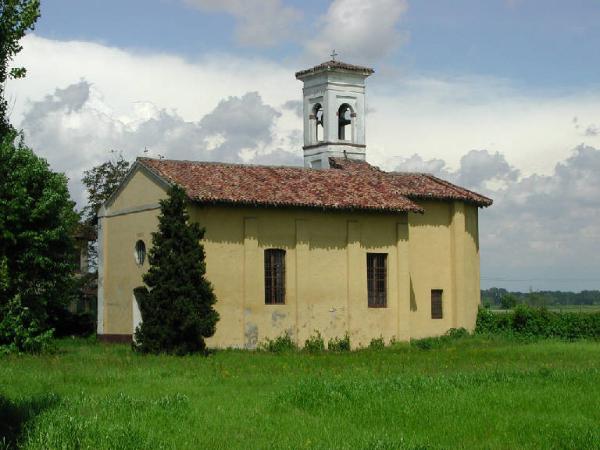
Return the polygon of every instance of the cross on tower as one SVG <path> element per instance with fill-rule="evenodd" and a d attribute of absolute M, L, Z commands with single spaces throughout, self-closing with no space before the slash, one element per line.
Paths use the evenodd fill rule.
<path fill-rule="evenodd" d="M 332 52 L 332 54 L 330 55 L 332 59 L 332 61 L 335 61 L 335 57 L 338 56 L 340 56 L 336 53 L 335 48 Z"/>

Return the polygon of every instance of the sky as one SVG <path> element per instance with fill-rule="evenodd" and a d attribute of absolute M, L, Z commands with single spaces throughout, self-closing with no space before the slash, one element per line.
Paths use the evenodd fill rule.
<path fill-rule="evenodd" d="M 301 85 L 293 73 L 327 60 L 334 48 L 342 61 L 372 66 L 376 73 L 367 80 L 367 160 L 383 169 L 430 172 L 494 198 L 494 206 L 479 211 L 482 288 L 501 287 L 513 290 L 569 290 L 600 289 L 600 9 L 598 0 L 351 0 L 42 0 L 42 15 L 33 31 L 22 40 L 23 50 L 13 63 L 27 67 L 27 78 L 8 82 L 7 91 L 13 124 L 24 131 L 27 144 L 68 177 L 71 193 L 80 208 L 86 200 L 81 183 L 82 172 L 120 153 L 131 160 L 144 154 L 157 157 L 270 164 L 302 165 Z"/>

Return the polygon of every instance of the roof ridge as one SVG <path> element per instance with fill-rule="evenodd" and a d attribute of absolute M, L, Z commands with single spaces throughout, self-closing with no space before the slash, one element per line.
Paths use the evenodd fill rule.
<path fill-rule="evenodd" d="M 431 173 L 427 172 L 419 172 L 401 171 L 392 171 L 388 172 L 385 172 L 391 174 L 406 175 L 410 175 L 429 176 L 433 176 Z"/>
<path fill-rule="evenodd" d="M 272 168 L 300 169 L 305 170 L 318 170 L 308 167 L 292 165 L 272 165 L 245 163 L 226 162 L 214 161 L 191 160 L 183 159 L 157 158 L 141 157 L 137 157 L 136 160 L 162 161 L 166 162 L 181 163 L 188 163 L 196 165 L 210 165 L 221 166 L 244 167 Z"/>

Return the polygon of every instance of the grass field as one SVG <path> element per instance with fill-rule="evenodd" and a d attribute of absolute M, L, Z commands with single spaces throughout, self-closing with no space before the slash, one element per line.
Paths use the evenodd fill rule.
<path fill-rule="evenodd" d="M 0 359 L 0 443 L 0 448 L 19 445 L 28 448 L 137 448 L 149 449 L 168 448 L 378 448 L 544 448 L 585 449 L 600 448 L 600 342 L 541 341 L 528 343 L 500 338 L 467 337 L 428 351 L 404 343 L 387 349 L 335 354 L 275 354 L 238 351 L 219 351 L 207 358 L 197 357 L 140 356 L 132 353 L 128 346 L 99 344 L 92 341 L 60 341 L 57 354 L 41 356 L 11 356 Z"/>

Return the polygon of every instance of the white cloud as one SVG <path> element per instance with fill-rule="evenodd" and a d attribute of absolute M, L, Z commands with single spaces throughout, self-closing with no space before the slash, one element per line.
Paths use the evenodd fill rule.
<path fill-rule="evenodd" d="M 516 90 L 503 80 L 470 77 L 434 79 L 405 75 L 392 79 L 376 74 L 368 79 L 367 103 L 369 112 L 366 118 L 368 157 L 374 163 L 387 168 L 395 167 L 403 158 L 417 154 L 424 160 L 444 159 L 451 169 L 457 169 L 464 154 L 472 149 L 485 149 L 505 155 L 507 160 L 526 175 L 533 173 L 550 174 L 556 162 L 568 157 L 568 150 L 581 143 L 600 147 L 600 136 L 583 131 L 600 116 L 600 92 L 589 91 L 558 96 L 533 94 Z M 58 87 L 63 89 L 84 79 L 93 86 L 95 110 L 132 126 L 134 121 L 145 120 L 162 109 L 190 122 L 196 122 L 216 108 L 221 100 L 230 96 L 241 97 L 250 92 L 258 92 L 263 102 L 281 113 L 274 126 L 274 148 L 286 148 L 301 154 L 299 135 L 302 124 L 296 113 L 301 95 L 301 85 L 292 74 L 301 67 L 254 58 L 242 58 L 219 54 L 205 55 L 195 61 L 164 54 L 141 54 L 87 42 L 61 42 L 30 35 L 23 40 L 24 49 L 15 63 L 28 67 L 28 77 L 22 80 L 11 80 L 7 87 L 13 108 L 12 121 L 18 125 L 33 101 L 39 101 Z M 573 127 L 575 115 L 585 125 L 579 128 Z"/>
<path fill-rule="evenodd" d="M 424 160 L 419 154 L 413 154 L 412 156 L 400 159 L 400 160 L 394 170 L 408 172 L 431 173 L 442 177 L 449 172 L 446 171 L 446 163 L 444 160 L 435 158 L 428 160 Z"/>
<path fill-rule="evenodd" d="M 600 136 L 585 131 L 600 118 L 600 92 L 590 91 L 557 96 L 515 91 L 506 81 L 468 77 L 457 79 L 428 79 L 405 74 L 397 80 L 376 75 L 369 77 L 367 130 L 368 160 L 385 168 L 433 172 L 490 194 L 497 202 L 481 214 L 482 265 L 485 274 L 517 276 L 520 271 L 558 274 L 579 272 L 583 276 L 598 267 L 599 217 L 598 159 Z M 146 146 L 152 153 L 178 158 L 245 161 L 266 164 L 301 163 L 302 123 L 297 114 L 302 85 L 292 75 L 298 68 L 267 60 L 211 54 L 192 61 L 164 54 L 141 54 L 87 42 L 60 42 L 29 35 L 23 40 L 24 48 L 15 64 L 28 67 L 28 78 L 10 81 L 7 87 L 13 108 L 12 121 L 23 128 L 34 151 L 47 158 L 54 169 L 67 172 L 75 198 L 81 199 L 79 180 L 84 170 L 108 158 L 110 149 L 122 151 L 128 159 L 142 154 Z"/>
<path fill-rule="evenodd" d="M 30 100 L 39 100 L 59 87 L 64 87 L 84 79 L 94 85 L 107 101 L 116 115 L 125 119 L 134 115 L 134 108 L 137 102 L 148 102 L 168 110 L 173 110 L 187 120 L 197 119 L 212 110 L 226 96 L 240 96 L 251 91 L 258 91 L 268 104 L 280 105 L 299 93 L 300 85 L 293 75 L 295 67 L 288 67 L 265 59 L 253 58 L 239 58 L 221 54 L 207 54 L 195 60 L 185 60 L 181 57 L 160 53 L 154 54 L 140 53 L 83 41 L 58 41 L 42 38 L 31 33 L 22 40 L 24 50 L 18 55 L 15 65 L 22 65 L 29 70 L 26 79 L 10 81 L 7 87 L 9 98 L 15 105 L 11 118 L 14 123 L 19 123 Z"/>
<path fill-rule="evenodd" d="M 586 136 L 595 136 L 593 137 L 600 135 L 600 126 L 598 126 L 591 124 L 586 128 L 585 133 Z"/>
<path fill-rule="evenodd" d="M 588 91 L 557 95 L 518 91 L 505 81 L 473 77 L 430 79 L 406 76 L 396 80 L 378 80 L 376 73 L 369 81 L 367 102 L 376 112 L 367 116 L 367 143 L 372 161 L 384 167 L 393 167 L 409 155 L 417 154 L 425 160 L 444 159 L 452 169 L 458 169 L 462 155 L 473 149 L 485 149 L 503 154 L 511 164 L 527 174 L 537 173 L 550 174 L 557 162 L 566 158 L 570 149 L 582 143 L 600 147 L 600 136 L 586 135 L 573 126 L 573 117 L 578 115 L 580 123 L 600 116 L 600 91 Z"/>
<path fill-rule="evenodd" d="M 285 5 L 279 0 L 184 0 L 187 4 L 205 11 L 214 12 L 222 12 L 232 15 L 236 20 L 235 38 L 238 44 L 249 46 L 273 46 L 292 39 L 295 35 L 294 28 L 302 17 L 302 12 L 295 8 Z"/>
<path fill-rule="evenodd" d="M 70 180 L 70 188 L 75 199 L 81 204 L 83 194 L 80 179 L 83 171 L 109 158 L 112 151 L 118 151 L 130 160 L 147 152 L 149 156 L 163 156 L 173 158 L 241 162 L 265 162 L 271 157 L 280 164 L 301 164 L 300 152 L 285 151 L 290 148 L 288 140 L 295 138 L 295 133 L 285 136 L 275 133 L 274 126 L 283 114 L 263 102 L 258 92 L 249 92 L 240 97 L 229 97 L 223 100 L 210 112 L 197 121 L 186 121 L 174 112 L 160 109 L 149 103 L 136 104 L 132 114 L 125 121 L 109 113 L 113 110 L 104 101 L 96 88 L 86 81 L 82 80 L 30 104 L 21 124 L 25 133 L 26 142 L 39 154 L 47 158 L 52 167 L 66 173 Z"/>
<path fill-rule="evenodd" d="M 325 60 L 332 50 L 336 48 L 342 61 L 365 63 L 376 61 L 398 47 L 407 36 L 398 29 L 398 22 L 407 8 L 407 2 L 403 0 L 334 0 L 329 7 L 327 12 L 320 20 L 320 25 L 313 38 L 306 43 L 307 52 L 319 61 Z"/>

